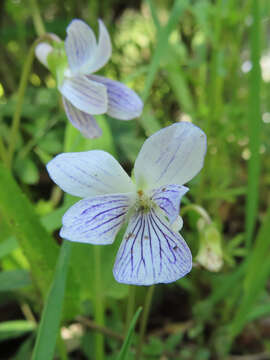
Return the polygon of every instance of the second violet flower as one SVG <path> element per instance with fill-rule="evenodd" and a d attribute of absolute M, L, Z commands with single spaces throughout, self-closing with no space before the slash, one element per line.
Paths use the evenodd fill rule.
<path fill-rule="evenodd" d="M 56 78 L 58 88 L 63 97 L 63 103 L 68 118 L 71 122 L 85 137 L 92 138 L 101 136 L 101 130 L 93 116 L 106 113 L 112 117 L 122 120 L 130 120 L 139 116 L 142 112 L 143 104 L 138 95 L 132 90 L 120 82 L 111 80 L 107 78 L 93 74 L 102 68 L 108 61 L 111 56 L 112 50 L 110 37 L 105 26 L 101 20 L 99 20 L 99 39 L 97 43 L 95 34 L 89 26 L 78 18 L 71 22 L 67 28 L 67 37 L 64 44 L 56 35 L 51 35 L 54 44 L 40 43 L 36 48 L 36 55 L 40 62 L 47 67 L 53 73 Z"/>

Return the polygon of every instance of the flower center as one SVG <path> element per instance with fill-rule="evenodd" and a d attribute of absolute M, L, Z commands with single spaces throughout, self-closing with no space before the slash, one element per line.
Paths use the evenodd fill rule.
<path fill-rule="evenodd" d="M 156 205 L 152 199 L 152 198 L 147 195 L 146 195 L 141 189 L 137 191 L 137 198 L 135 203 L 135 207 L 137 211 L 141 211 L 145 213 L 149 212 L 151 208 L 155 207 Z"/>

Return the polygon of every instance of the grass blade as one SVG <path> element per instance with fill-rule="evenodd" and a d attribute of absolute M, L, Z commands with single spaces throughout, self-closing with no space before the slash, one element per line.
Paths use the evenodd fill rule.
<path fill-rule="evenodd" d="M 55 276 L 47 297 L 40 324 L 33 354 L 32 360 L 49 360 L 53 359 L 55 347 L 58 335 L 61 318 L 64 295 L 69 262 L 69 258 L 71 247 L 71 243 L 68 241 L 64 241 L 61 248 L 60 254 L 55 273 Z"/>
<path fill-rule="evenodd" d="M 250 74 L 250 94 L 248 112 L 248 127 L 251 156 L 248 165 L 248 185 L 246 211 L 246 243 L 247 247 L 250 247 L 258 210 L 259 188 L 259 180 L 261 164 L 260 146 L 261 126 L 262 125 L 260 109 L 261 106 L 260 101 L 261 77 L 260 62 L 260 1 L 253 0 L 252 5 L 252 17 L 253 21 L 251 31 L 251 52 L 252 68 Z"/>
<path fill-rule="evenodd" d="M 142 310 L 142 307 L 139 307 L 134 316 L 129 327 L 128 332 L 121 349 L 118 358 L 117 356 L 117 360 L 125 360 L 127 359 L 128 351 L 130 346 L 134 331 L 136 323 L 140 314 Z"/>

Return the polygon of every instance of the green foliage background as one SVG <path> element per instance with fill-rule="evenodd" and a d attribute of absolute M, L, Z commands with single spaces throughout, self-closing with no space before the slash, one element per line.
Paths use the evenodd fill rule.
<path fill-rule="evenodd" d="M 133 1 L 109 0 L 69 1 L 5 0 L 0 3 L 0 307 L 0 359 L 7 359 L 89 359 L 135 359 L 135 348 L 144 341 L 140 355 L 142 359 L 245 359 L 245 355 L 258 354 L 270 359 L 269 317 L 270 229 L 269 187 L 270 183 L 270 50 L 269 46 L 270 18 L 270 4 L 268 0 L 157 0 Z M 192 250 L 195 259 L 200 245 L 209 242 L 210 231 L 216 242 L 221 243 L 223 266 L 218 272 L 211 272 L 197 264 L 189 275 L 173 284 L 156 286 L 145 334 L 135 327 L 135 319 L 128 330 L 131 319 L 137 307 L 144 304 L 147 289 L 117 284 L 112 275 L 113 262 L 121 239 L 120 235 L 112 246 L 100 247 L 82 244 L 61 243 L 58 233 L 64 211 L 77 200 L 64 194 L 51 183 L 44 166 L 55 154 L 65 151 L 103 149 L 114 155 L 129 173 L 143 141 L 157 130 L 178 121 L 192 121 L 204 130 L 208 138 L 208 150 L 203 171 L 189 184 L 191 190 L 183 202 L 182 210 L 184 221 L 183 235 Z M 53 77 L 35 60 L 26 78 L 24 71 L 27 67 L 32 44 L 45 31 L 55 33 L 64 40 L 66 26 L 75 17 L 83 19 L 97 31 L 97 18 L 102 18 L 111 35 L 113 50 L 112 58 L 100 72 L 104 76 L 122 81 L 139 93 L 145 103 L 142 116 L 138 120 L 123 122 L 104 116 L 97 117 L 104 134 L 100 139 L 86 140 L 67 121 Z"/>

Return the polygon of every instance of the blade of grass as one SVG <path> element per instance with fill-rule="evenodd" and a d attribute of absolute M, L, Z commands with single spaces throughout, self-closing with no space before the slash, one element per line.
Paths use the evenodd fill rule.
<path fill-rule="evenodd" d="M 261 292 L 264 288 L 269 277 L 270 271 L 270 262 L 265 256 L 265 254 L 269 254 L 270 246 L 269 242 L 270 224 L 270 206 L 268 212 L 261 227 L 255 243 L 254 249 L 250 253 L 247 266 L 244 284 L 244 294 L 230 327 L 230 333 L 233 339 L 240 333 L 247 321 L 249 313 L 252 311 L 253 306 Z"/>
<path fill-rule="evenodd" d="M 142 307 L 139 307 L 134 316 L 129 327 L 128 332 L 121 349 L 119 354 L 117 358 L 117 360 L 124 360 L 128 359 L 127 354 L 128 356 L 128 351 L 131 343 L 134 332 L 135 326 L 139 316 L 142 310 Z"/>
<path fill-rule="evenodd" d="M 53 359 L 55 347 L 58 335 L 62 312 L 65 291 L 65 287 L 68 270 L 70 252 L 71 250 L 71 242 L 67 241 L 64 241 L 61 247 L 60 255 L 58 261 L 53 282 L 49 291 L 42 315 L 41 322 L 38 329 L 38 333 L 32 357 L 32 360 L 49 360 Z"/>
<path fill-rule="evenodd" d="M 260 153 L 259 154 L 260 147 L 261 125 L 262 124 L 260 110 L 261 105 L 260 102 L 261 77 L 260 62 L 260 50 L 261 52 L 260 43 L 261 39 L 260 22 L 260 2 L 256 0 L 253 0 L 251 9 L 253 22 L 251 28 L 251 52 L 252 68 L 250 74 L 250 80 L 249 91 L 250 93 L 248 111 L 248 130 L 251 156 L 248 163 L 248 185 L 246 209 L 246 245 L 248 249 L 250 247 L 258 211 L 259 187 L 259 180 L 261 164 Z"/>
<path fill-rule="evenodd" d="M 161 58 L 166 54 L 166 50 L 168 46 L 168 40 L 171 33 L 176 26 L 179 20 L 180 16 L 189 4 L 189 0 L 183 0 L 181 1 L 175 0 L 173 6 L 171 10 L 169 19 L 165 27 L 161 28 L 158 34 L 158 41 L 151 62 L 149 66 L 148 74 L 145 83 L 145 87 L 142 96 L 145 103 L 148 97 L 157 72 L 160 66 Z M 158 23 L 158 18 L 154 14 L 154 20 L 157 25 Z M 149 7 L 152 9 L 152 14 L 154 9 L 153 5 Z"/>

